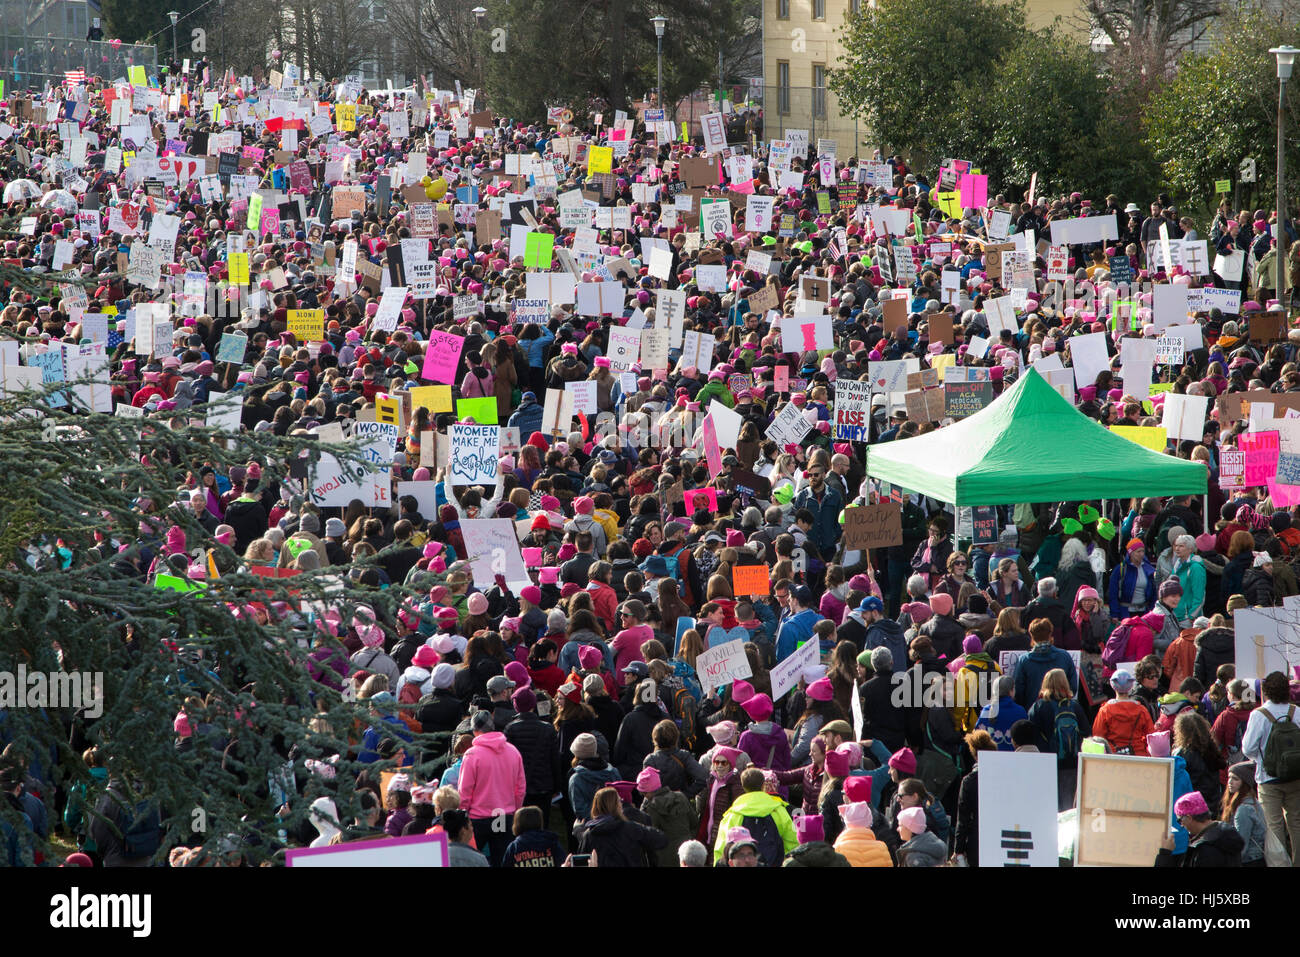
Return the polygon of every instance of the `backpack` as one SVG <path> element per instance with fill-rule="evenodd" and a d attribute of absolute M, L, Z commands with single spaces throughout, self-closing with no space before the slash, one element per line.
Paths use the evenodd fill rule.
<path fill-rule="evenodd" d="M 745 816 L 740 824 L 747 829 L 756 843 L 758 854 L 763 865 L 769 867 L 780 867 L 785 855 L 783 839 L 772 815 L 766 815 L 761 817 Z"/>
<path fill-rule="evenodd" d="M 1229 767 L 1244 760 L 1242 745 L 1248 721 L 1238 721 L 1236 724 L 1235 736 L 1232 744 L 1228 745 L 1226 749 L 1226 762 Z"/>
<path fill-rule="evenodd" d="M 1111 633 L 1102 652 L 1102 658 L 1103 664 L 1112 669 L 1117 668 L 1119 664 L 1128 660 L 1125 656 L 1127 652 L 1129 638 L 1133 628 L 1137 625 L 1142 624 L 1140 617 L 1135 616 L 1123 620 Z"/>
<path fill-rule="evenodd" d="M 1293 703 L 1284 719 L 1277 719 L 1265 709 L 1262 713 L 1272 726 L 1263 754 L 1263 769 L 1280 783 L 1289 783 L 1300 779 L 1300 726 L 1295 723 L 1294 716 L 1296 708 Z"/>
<path fill-rule="evenodd" d="M 1080 749 L 1081 735 L 1080 727 L 1077 717 L 1066 702 L 1058 704 L 1054 725 L 1054 733 L 1056 738 L 1058 762 L 1063 763 L 1074 761 Z"/>
<path fill-rule="evenodd" d="M 694 751 L 697 741 L 697 702 L 695 696 L 684 686 L 672 692 L 669 704 L 669 711 L 680 732 L 680 746 L 685 750 Z"/>
<path fill-rule="evenodd" d="M 126 856 L 132 858 L 152 857 L 160 847 L 161 820 L 158 808 L 151 801 L 140 801 L 135 804 L 130 824 L 123 829 L 123 841 Z"/>

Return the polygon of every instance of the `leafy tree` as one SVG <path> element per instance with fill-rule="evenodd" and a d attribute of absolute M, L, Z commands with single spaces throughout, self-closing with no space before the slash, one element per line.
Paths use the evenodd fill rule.
<path fill-rule="evenodd" d="M 1147 143 L 1160 164 L 1164 179 L 1179 198 L 1207 205 L 1213 200 L 1215 179 L 1234 178 L 1240 162 L 1248 156 L 1256 160 L 1258 184 L 1267 201 L 1276 186 L 1277 86 L 1275 59 L 1268 49 L 1283 44 L 1300 45 L 1300 28 L 1259 15 L 1246 15 L 1225 28 L 1223 40 L 1212 52 L 1184 57 L 1176 76 L 1150 99 L 1145 115 Z M 1287 169 L 1300 169 L 1300 149 L 1296 141 L 1300 133 L 1300 99 L 1292 92 L 1287 102 Z"/>
<path fill-rule="evenodd" d="M 992 0 L 893 0 L 863 9 L 860 16 L 847 18 L 843 34 L 845 54 L 827 82 L 842 104 L 868 123 L 889 152 L 903 150 L 921 168 L 941 160 L 955 133 L 952 106 L 970 89 L 985 91 L 1000 53 L 1017 43 L 1026 33 L 1023 3 Z M 1003 109 L 1019 111 L 1027 106 L 1023 101 L 1000 104 Z"/>

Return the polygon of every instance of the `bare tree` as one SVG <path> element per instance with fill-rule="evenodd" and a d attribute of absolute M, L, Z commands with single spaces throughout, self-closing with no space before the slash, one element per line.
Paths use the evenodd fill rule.
<path fill-rule="evenodd" d="M 477 82 L 481 45 L 477 30 L 492 28 L 489 22 L 480 27 L 471 11 L 471 5 L 463 0 L 392 0 L 388 5 L 389 27 L 397 39 L 397 62 L 408 76 L 428 75 L 431 85 L 448 90 L 458 80 L 469 87 Z"/>
<path fill-rule="evenodd" d="M 1226 11 L 1224 0 L 1083 0 L 1082 9 L 1094 32 L 1104 34 L 1118 50 L 1140 50 L 1156 57 L 1164 70 L 1168 70 L 1176 60 L 1209 30 L 1214 20 Z"/>

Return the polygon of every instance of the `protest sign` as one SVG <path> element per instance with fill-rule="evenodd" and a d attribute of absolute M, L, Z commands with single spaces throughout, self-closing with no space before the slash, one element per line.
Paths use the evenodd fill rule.
<path fill-rule="evenodd" d="M 489 396 L 480 398 L 458 399 L 456 403 L 457 418 L 461 421 L 473 420 L 476 425 L 498 425 L 498 407 L 495 397 Z"/>
<path fill-rule="evenodd" d="M 299 868 L 382 868 L 405 867 L 418 868 L 450 866 L 448 838 L 444 832 L 350 842 L 343 844 L 291 849 L 286 852 L 285 866 Z"/>
<path fill-rule="evenodd" d="M 1079 757 L 1077 813 L 1078 831 L 1075 843 L 1074 866 L 1109 866 L 1152 867 L 1171 824 L 1172 816 L 1174 772 L 1173 759 L 1090 753 L 1081 753 Z M 1104 822 L 1104 827 L 1093 826 L 1099 820 Z"/>
<path fill-rule="evenodd" d="M 1166 428 L 1161 427 L 1123 426 L 1110 426 L 1112 432 L 1136 444 L 1154 451 L 1163 452 L 1167 444 Z"/>
<path fill-rule="evenodd" d="M 801 643 L 797 649 L 770 670 L 771 690 L 772 701 L 777 701 L 797 685 L 805 669 L 819 663 L 819 641 L 815 636 Z"/>
<path fill-rule="evenodd" d="M 219 362 L 227 362 L 242 364 L 244 359 L 248 341 L 247 334 L 240 332 L 224 332 L 218 347 L 216 359 Z"/>
<path fill-rule="evenodd" d="M 469 425 L 456 423 L 449 427 L 450 449 L 449 465 L 452 483 L 458 485 L 472 485 L 482 483 L 496 485 L 499 459 L 499 429 L 494 425 Z"/>
<path fill-rule="evenodd" d="M 288 332 L 295 336 L 298 343 L 317 342 L 324 339 L 324 309 L 308 309 L 306 310 L 287 310 Z"/>
<path fill-rule="evenodd" d="M 712 647 L 698 656 L 696 663 L 696 672 L 703 687 L 707 689 L 719 688 L 729 684 L 733 681 L 752 677 L 752 671 L 744 650 L 744 642 L 740 640 L 733 640 Z"/>
<path fill-rule="evenodd" d="M 687 514 L 693 514 L 696 510 L 704 509 L 712 513 L 716 513 L 718 508 L 717 499 L 717 491 L 714 487 L 701 489 L 684 490 L 683 499 Z"/>
<path fill-rule="evenodd" d="M 503 575 L 507 583 L 514 588 L 527 587 L 531 582 L 520 548 L 513 520 L 506 518 L 493 519 L 462 519 L 460 525 L 468 560 L 471 564 L 474 585 L 482 589 L 494 587 L 496 575 Z"/>
<path fill-rule="evenodd" d="M 1262 679 L 1272 672 L 1279 671 L 1289 675 L 1293 666 L 1300 665 L 1300 610 L 1292 608 L 1256 607 L 1238 609 L 1233 615 L 1234 648 L 1237 676 L 1246 679 Z"/>
<path fill-rule="evenodd" d="M 1047 754 L 1002 752 L 997 750 L 978 753 L 978 785 L 981 813 L 979 817 L 979 866 L 984 867 L 1058 867 L 1057 830 L 1057 771 L 1055 755 Z"/>
<path fill-rule="evenodd" d="M 902 544 L 901 509 L 896 503 L 888 502 L 882 504 L 849 507 L 844 510 L 844 543 L 846 548 L 861 549 L 872 549 Z"/>
<path fill-rule="evenodd" d="M 944 381 L 944 411 L 946 416 L 955 419 L 961 419 L 977 413 L 993 401 L 993 386 L 991 381 L 976 381 L 954 382 Z"/>
<path fill-rule="evenodd" d="M 869 437 L 870 417 L 871 383 L 841 378 L 835 382 L 834 413 L 835 441 L 852 441 L 867 442 Z"/>
<path fill-rule="evenodd" d="M 812 427 L 808 424 L 798 406 L 788 402 L 781 409 L 771 424 L 767 428 L 766 433 L 779 447 L 784 448 L 789 445 L 798 445 Z"/>
<path fill-rule="evenodd" d="M 462 336 L 435 330 L 429 332 L 429 340 L 421 373 L 421 378 L 427 381 L 454 384 L 456 371 L 465 340 Z"/>
<path fill-rule="evenodd" d="M 732 568 L 733 588 L 733 593 L 735 597 L 770 594 L 770 580 L 768 567 L 764 563 L 755 565 L 737 565 Z"/>

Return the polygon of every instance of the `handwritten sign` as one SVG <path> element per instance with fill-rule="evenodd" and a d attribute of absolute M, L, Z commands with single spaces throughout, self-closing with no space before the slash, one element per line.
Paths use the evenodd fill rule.
<path fill-rule="evenodd" d="M 845 508 L 844 541 L 846 548 L 857 549 L 871 549 L 902 544 L 901 508 L 892 502 L 880 504 Z"/>
<path fill-rule="evenodd" d="M 738 565 L 732 568 L 733 592 L 735 596 L 770 595 L 770 580 L 767 565 Z"/>
<path fill-rule="evenodd" d="M 312 342 L 324 340 L 324 309 L 310 309 L 308 310 L 287 310 L 288 331 L 300 342 Z"/>
<path fill-rule="evenodd" d="M 429 334 L 429 341 L 421 374 L 421 378 L 427 381 L 453 383 L 465 339 L 455 334 L 431 330 Z"/>
<path fill-rule="evenodd" d="M 521 552 L 513 521 L 507 518 L 497 519 L 467 519 L 461 521 L 460 526 L 475 585 L 484 589 L 493 587 L 497 574 L 503 575 L 509 585 L 525 587 L 531 583 Z"/>
<path fill-rule="evenodd" d="M 819 641 L 814 637 L 807 640 L 785 659 L 772 668 L 770 675 L 773 701 L 777 701 L 796 686 L 805 669 L 816 665 L 819 660 Z"/>
<path fill-rule="evenodd" d="M 454 424 L 450 428 L 450 469 L 453 483 L 459 485 L 471 485 L 480 483 L 495 484 L 498 470 L 500 432 L 496 425 L 476 425 Z"/>
<path fill-rule="evenodd" d="M 835 438 L 836 442 L 849 441 L 868 442 L 870 420 L 871 383 L 842 378 L 835 382 L 835 405 L 834 416 Z"/>
<path fill-rule="evenodd" d="M 734 640 L 715 646 L 698 656 L 696 663 L 696 671 L 703 687 L 712 688 L 724 686 L 735 680 L 745 679 L 752 676 L 752 671 L 744 650 L 744 641 Z"/>
<path fill-rule="evenodd" d="M 993 401 L 993 386 L 991 381 L 956 382 L 945 382 L 944 388 L 945 400 L 945 415 L 956 420 L 976 414 Z"/>

